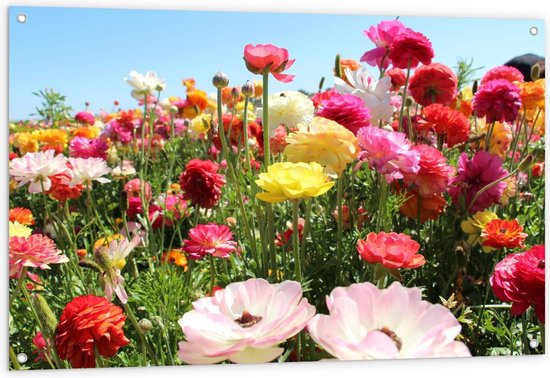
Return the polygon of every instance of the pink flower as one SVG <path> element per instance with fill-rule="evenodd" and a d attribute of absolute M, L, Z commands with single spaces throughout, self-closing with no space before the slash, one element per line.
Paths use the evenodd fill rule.
<path fill-rule="evenodd" d="M 105 140 L 101 138 L 90 139 L 79 136 L 75 136 L 69 144 L 69 156 L 77 158 L 90 158 L 94 157 L 98 158 L 107 159 L 107 154 L 108 146 Z"/>
<path fill-rule="evenodd" d="M 486 123 L 492 123 L 496 121 L 513 123 L 517 117 L 521 105 L 520 88 L 504 79 L 489 80 L 477 90 L 472 102 L 473 108 L 478 117 L 486 117 Z"/>
<path fill-rule="evenodd" d="M 49 238 L 43 235 L 37 234 L 33 234 L 27 238 L 23 237 L 10 237 L 9 242 L 9 275 L 18 277 L 23 267 L 39 268 L 40 269 L 50 269 L 49 264 L 55 264 L 68 262 L 70 260 L 57 249 L 55 243 Z"/>
<path fill-rule="evenodd" d="M 101 183 L 107 183 L 111 181 L 101 176 L 103 176 L 110 173 L 112 169 L 107 166 L 107 162 L 101 158 L 69 158 L 68 161 L 70 168 L 68 171 L 70 178 L 65 182 L 71 188 L 77 185 L 86 185 L 91 188 L 92 181 L 97 181 Z"/>
<path fill-rule="evenodd" d="M 225 289 L 217 290 L 213 296 L 200 299 L 193 303 L 193 310 L 184 314 L 179 323 L 187 340 L 179 343 L 178 357 L 188 364 L 212 364 L 227 360 L 236 363 L 264 363 L 272 361 L 281 355 L 285 349 L 277 345 L 300 332 L 315 313 L 315 307 L 309 304 L 307 299 L 303 298 L 300 283 L 288 280 L 278 284 L 271 284 L 263 279 L 250 279 L 243 282 L 230 283 Z"/>
<path fill-rule="evenodd" d="M 226 258 L 230 256 L 230 254 L 237 251 L 236 247 L 237 243 L 232 240 L 233 235 L 228 226 L 209 223 L 211 224 L 200 224 L 189 231 L 188 235 L 189 239 L 184 240 L 183 251 L 188 254 L 191 259 L 202 259 L 207 255 L 211 255 L 215 257 Z"/>
<path fill-rule="evenodd" d="M 485 73 L 480 82 L 480 86 L 484 85 L 491 80 L 502 79 L 506 80 L 513 84 L 516 82 L 522 83 L 524 80 L 523 74 L 516 68 L 511 66 L 498 66 L 491 69 Z"/>
<path fill-rule="evenodd" d="M 336 122 L 357 135 L 357 131 L 362 127 L 371 125 L 369 121 L 371 117 L 369 109 L 365 107 L 362 99 L 356 96 L 349 94 L 336 94 L 327 100 L 323 101 L 321 106 L 316 115 Z"/>
<path fill-rule="evenodd" d="M 75 121 L 84 124 L 90 125 L 94 125 L 95 123 L 95 119 L 94 115 L 88 112 L 80 112 L 75 115 Z"/>
<path fill-rule="evenodd" d="M 422 34 L 411 29 L 406 29 L 406 30 L 396 35 L 391 44 L 388 56 L 391 60 L 394 66 L 402 69 L 413 68 L 417 67 L 420 63 L 426 65 L 430 64 L 434 56 L 434 52 L 431 43 L 428 38 Z"/>
<path fill-rule="evenodd" d="M 138 197 L 141 198 L 142 190 L 144 194 L 146 202 L 149 202 L 152 198 L 152 192 L 151 185 L 145 180 L 142 186 L 139 177 L 134 179 L 130 180 L 124 185 L 124 191 L 128 198 Z"/>
<path fill-rule="evenodd" d="M 294 75 L 282 74 L 282 72 L 291 67 L 295 60 L 289 60 L 289 54 L 287 49 L 278 47 L 270 44 L 265 45 L 259 44 L 256 46 L 249 44 L 244 47 L 244 59 L 248 70 L 255 74 L 262 74 L 271 72 L 275 78 L 279 81 L 287 83 L 293 81 Z"/>
<path fill-rule="evenodd" d="M 371 169 L 376 169 L 379 173 L 384 175 L 388 183 L 396 179 L 402 179 L 405 174 L 415 174 L 420 169 L 419 162 L 419 153 L 411 149 L 412 145 L 406 138 L 405 133 L 391 132 L 377 127 L 369 126 L 360 129 L 357 134 L 359 145 L 362 149 L 358 155 L 359 160 L 363 161 L 367 161 Z"/>
<path fill-rule="evenodd" d="M 388 233 L 382 232 L 376 233 L 372 232 L 367 235 L 366 240 L 358 240 L 357 249 L 362 259 L 372 264 L 380 263 L 385 267 L 390 269 L 401 268 L 408 268 L 410 269 L 419 267 L 425 264 L 424 256 L 417 253 L 419 249 L 420 245 L 406 234 L 392 232 Z"/>
<path fill-rule="evenodd" d="M 370 283 L 359 283 L 344 287 L 336 287 L 326 299 L 329 315 L 318 314 L 308 323 L 307 328 L 314 341 L 339 360 L 361 360 L 407 358 L 460 357 L 470 356 L 470 352 L 464 343 L 455 340 L 461 329 L 460 324 L 449 310 L 442 305 L 430 303 L 422 300 L 421 289 L 403 287 L 399 282 L 395 282 L 386 289 L 380 290 Z"/>
<path fill-rule="evenodd" d="M 386 56 L 393 41 L 396 35 L 406 30 L 405 26 L 398 20 L 381 21 L 376 27 L 372 26 L 363 32 L 377 47 L 364 53 L 360 60 L 372 66 L 377 66 L 380 68 L 386 69 L 392 61 Z"/>
<path fill-rule="evenodd" d="M 443 154 L 436 148 L 422 144 L 412 146 L 411 150 L 418 152 L 420 157 L 419 164 L 420 168 L 416 174 L 408 174 L 404 175 L 404 183 L 407 185 L 415 185 L 421 196 L 426 197 L 431 197 L 435 194 L 441 193 L 445 191 L 453 171 L 453 169 L 447 164 L 447 160 Z"/>
<path fill-rule="evenodd" d="M 506 176 L 508 173 L 502 166 L 502 160 L 497 156 L 485 151 L 477 151 L 471 160 L 465 152 L 461 154 L 458 161 L 458 171 L 456 176 L 451 179 L 448 191 L 455 204 L 458 204 L 460 196 L 465 196 L 465 206 L 468 207 L 478 192 L 486 186 Z M 498 184 L 483 192 L 472 205 L 468 212 L 473 214 L 484 210 L 493 204 L 497 204 L 507 186 L 506 182 L 502 181 Z"/>
<path fill-rule="evenodd" d="M 39 193 L 43 191 L 48 191 L 51 187 L 51 181 L 50 177 L 63 173 L 67 170 L 66 161 L 68 160 L 61 154 L 54 156 L 54 150 L 47 150 L 43 152 L 27 153 L 23 157 L 12 159 L 9 163 L 9 174 L 18 183 L 17 188 L 30 183 L 28 190 L 31 193 Z"/>
<path fill-rule="evenodd" d="M 515 316 L 519 315 L 525 312 L 529 306 L 533 305 L 538 319 L 544 323 L 545 321 L 545 245 L 536 245 L 527 251 L 521 253 L 509 254 L 495 266 L 494 272 L 490 279 L 491 286 L 496 297 L 503 301 L 512 302 L 511 314 Z"/>

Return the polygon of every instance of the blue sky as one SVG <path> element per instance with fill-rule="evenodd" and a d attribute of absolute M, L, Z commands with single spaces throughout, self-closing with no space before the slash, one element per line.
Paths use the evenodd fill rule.
<path fill-rule="evenodd" d="M 212 93 L 211 78 L 219 69 L 230 76 L 230 85 L 242 85 L 246 80 L 260 78 L 247 71 L 242 58 L 244 46 L 248 43 L 270 43 L 287 48 L 296 62 L 288 73 L 296 75 L 294 82 L 285 84 L 270 80 L 270 91 L 305 89 L 315 91 L 322 76 L 326 76 L 325 86 L 333 84 L 331 78 L 335 55 L 339 53 L 342 57 L 357 59 L 374 45 L 363 34 L 363 30 L 385 19 L 392 19 L 396 16 L 278 14 L 274 13 L 239 13 L 61 8 L 11 7 L 9 14 L 9 116 L 11 120 L 28 118 L 40 101 L 31 92 L 50 87 L 67 96 L 69 105 L 76 111 L 83 110 L 85 101 L 90 101 L 92 111 L 112 109 L 114 100 L 118 100 L 122 107 L 133 107 L 137 104 L 130 96 L 130 88 L 124 80 L 130 70 L 155 71 L 169 84 L 162 98 L 169 95 L 184 96 L 185 92 L 180 80 L 194 76 L 198 87 Z M 545 55 L 544 20 L 437 18 L 401 17 L 401 21 L 407 26 L 426 35 L 432 42 L 436 56 L 434 60 L 454 68 L 458 58 L 473 58 L 475 66 L 494 67 L 517 55 L 528 53 Z M 19 13 L 27 14 L 27 23 L 21 24 L 14 20 Z M 538 27 L 539 33 L 536 37 L 528 34 L 531 26 Z"/>

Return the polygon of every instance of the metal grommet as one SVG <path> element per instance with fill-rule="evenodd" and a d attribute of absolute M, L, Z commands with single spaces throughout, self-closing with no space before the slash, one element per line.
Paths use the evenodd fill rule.
<path fill-rule="evenodd" d="M 24 14 L 22 13 L 18 15 L 17 16 L 16 18 L 18 22 L 23 24 L 24 23 L 27 21 L 27 16 Z"/>

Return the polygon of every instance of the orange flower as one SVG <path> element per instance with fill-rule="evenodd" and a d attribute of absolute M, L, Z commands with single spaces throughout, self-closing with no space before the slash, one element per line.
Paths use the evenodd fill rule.
<path fill-rule="evenodd" d="M 400 208 L 401 213 L 407 217 L 414 219 L 417 219 L 418 215 L 418 204 L 419 198 L 421 198 L 420 206 L 420 219 L 421 223 L 431 220 L 437 219 L 441 215 L 446 204 L 447 204 L 445 198 L 440 194 L 435 194 L 430 197 L 420 197 L 416 190 L 410 190 L 406 195 L 407 200 L 405 202 Z"/>
<path fill-rule="evenodd" d="M 68 136 L 66 132 L 62 130 L 58 129 L 47 129 L 45 130 L 37 130 L 32 133 L 32 137 L 36 140 L 42 143 L 47 147 L 55 150 L 61 153 L 65 147 L 66 148 L 68 144 Z"/>
<path fill-rule="evenodd" d="M 16 133 L 13 139 L 13 145 L 18 148 L 20 153 L 23 155 L 29 152 L 37 152 L 39 147 L 37 139 L 36 141 L 31 134 L 27 132 Z"/>
<path fill-rule="evenodd" d="M 10 209 L 9 212 L 9 220 L 10 222 L 14 222 L 16 221 L 23 225 L 34 225 L 35 223 L 31 210 L 25 208 L 17 207 L 16 208 Z"/>
<path fill-rule="evenodd" d="M 184 254 L 179 251 L 181 250 L 173 249 L 171 250 L 163 253 L 162 258 L 162 262 L 165 263 L 170 263 L 183 268 L 186 273 L 188 269 L 187 259 Z"/>
<path fill-rule="evenodd" d="M 525 82 L 521 84 L 521 90 L 520 94 L 522 103 L 523 106 L 529 110 L 532 110 L 538 107 L 543 109 L 545 105 L 545 79 L 540 79 L 534 82 Z"/>
<path fill-rule="evenodd" d="M 361 66 L 360 63 L 352 59 L 341 59 L 340 62 L 340 71 L 342 76 L 341 78 L 349 84 L 351 85 L 348 81 L 345 74 L 345 70 L 349 67 L 350 71 L 354 71 L 358 70 Z"/>
<path fill-rule="evenodd" d="M 72 136 L 74 137 L 79 136 L 84 137 L 88 139 L 93 139 L 98 137 L 100 133 L 101 130 L 97 127 L 81 127 L 73 131 Z"/>
<path fill-rule="evenodd" d="M 523 242 L 528 235 L 522 232 L 524 228 L 515 220 L 510 221 L 508 220 L 494 219 L 487 224 L 481 234 L 482 245 L 495 248 L 523 248 L 524 246 Z"/>
<path fill-rule="evenodd" d="M 193 78 L 189 78 L 187 79 L 183 79 L 182 82 L 185 87 L 186 87 L 187 91 L 191 91 L 191 90 L 195 89 L 195 85 L 196 83 L 194 79 Z"/>
<path fill-rule="evenodd" d="M 254 96 L 255 98 L 262 97 L 263 93 L 263 82 L 261 81 L 255 80 L 253 81 L 254 87 Z"/>

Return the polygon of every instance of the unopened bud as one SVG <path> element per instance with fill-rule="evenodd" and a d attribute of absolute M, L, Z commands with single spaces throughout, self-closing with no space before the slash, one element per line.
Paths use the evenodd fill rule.
<path fill-rule="evenodd" d="M 245 97 L 249 97 L 253 95 L 254 93 L 254 84 L 249 81 L 247 81 L 242 87 L 241 89 L 242 93 Z"/>
<path fill-rule="evenodd" d="M 138 323 L 140 328 L 143 333 L 146 333 L 152 329 L 153 329 L 153 325 L 151 321 L 145 318 L 144 318 L 140 320 L 139 321 Z"/>
<path fill-rule="evenodd" d="M 342 77 L 341 66 L 340 62 L 341 58 L 339 54 L 337 54 L 335 60 L 335 65 L 334 72 L 335 76 L 340 78 Z"/>
<path fill-rule="evenodd" d="M 104 247 L 100 247 L 94 251 L 94 256 L 98 266 L 104 271 L 107 272 L 111 270 L 111 260 L 108 249 Z"/>
<path fill-rule="evenodd" d="M 532 81 L 535 81 L 539 79 L 540 77 L 540 70 L 541 72 L 540 65 L 537 63 L 533 65 L 531 69 L 531 77 Z"/>
<path fill-rule="evenodd" d="M 237 87 L 233 87 L 231 90 L 231 96 L 236 99 L 237 98 L 240 96 L 240 92 L 238 88 Z"/>
<path fill-rule="evenodd" d="M 229 79 L 227 75 L 226 74 L 221 72 L 217 72 L 214 76 L 212 80 L 213 85 L 217 88 L 220 89 L 227 87 L 229 83 Z"/>
<path fill-rule="evenodd" d="M 413 99 L 410 97 L 406 97 L 405 101 L 405 105 L 407 108 L 411 107 L 413 103 Z"/>
<path fill-rule="evenodd" d="M 530 154 L 524 158 L 520 163 L 518 166 L 518 170 L 522 171 L 526 169 L 532 164 L 533 160 L 533 155 Z"/>
<path fill-rule="evenodd" d="M 32 304 L 37 314 L 38 319 L 40 323 L 40 328 L 45 338 L 51 340 L 55 337 L 55 331 L 57 327 L 57 320 L 55 316 L 46 301 L 44 297 L 39 294 L 35 294 L 32 298 Z"/>
<path fill-rule="evenodd" d="M 478 89 L 478 82 L 479 81 L 475 80 L 472 87 L 472 94 L 475 95 Z"/>
<path fill-rule="evenodd" d="M 83 259 L 78 262 L 78 265 L 84 268 L 87 268 L 92 269 L 98 272 L 99 273 L 103 273 L 103 271 L 100 267 L 99 265 L 92 261 L 84 259 Z"/>
<path fill-rule="evenodd" d="M 173 105 L 170 108 L 170 113 L 175 114 L 177 113 L 179 109 L 178 108 L 177 106 Z"/>

